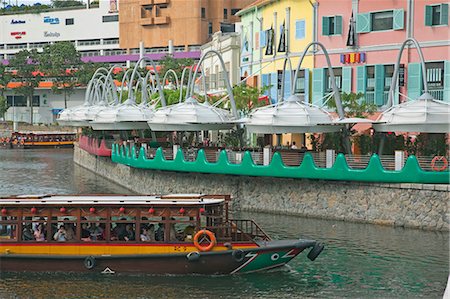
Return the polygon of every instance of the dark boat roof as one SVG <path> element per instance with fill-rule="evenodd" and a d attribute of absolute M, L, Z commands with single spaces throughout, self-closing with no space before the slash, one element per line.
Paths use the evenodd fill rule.
<path fill-rule="evenodd" d="M 127 195 L 103 194 L 101 195 L 17 195 L 4 197 L 0 197 L 0 205 L 71 205 L 124 205 L 162 205 L 166 206 L 189 205 L 197 205 L 201 206 L 208 205 L 219 204 L 229 199 L 229 195 L 214 195 L 192 194 L 180 194 L 158 195 Z"/>

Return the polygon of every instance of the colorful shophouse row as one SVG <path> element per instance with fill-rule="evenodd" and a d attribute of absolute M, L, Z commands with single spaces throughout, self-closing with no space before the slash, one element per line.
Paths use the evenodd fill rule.
<path fill-rule="evenodd" d="M 292 58 L 293 66 L 297 65 L 298 57 L 309 42 L 316 41 L 323 43 L 329 52 L 338 87 L 343 92 L 363 92 L 366 100 L 379 106 L 385 105 L 400 45 L 407 37 L 414 37 L 420 43 L 426 62 L 426 76 L 430 92 L 436 99 L 450 101 L 450 56 L 448 2 L 436 0 L 415 1 L 411 0 L 402 1 L 322 0 L 313 1 L 303 0 L 259 0 L 240 11 L 243 29 L 243 42 L 241 62 L 241 76 L 255 75 L 250 82 L 259 86 L 271 86 L 267 93 L 273 103 L 279 99 L 281 90 L 281 73 L 284 59 L 288 56 Z M 326 61 L 322 51 L 308 53 L 302 66 L 303 70 L 296 80 L 295 93 L 302 95 L 312 103 L 321 105 L 326 94 L 331 91 L 331 84 L 326 66 Z M 395 98 L 395 102 L 403 101 L 402 94 L 414 100 L 423 92 L 422 77 L 418 54 L 412 47 L 402 55 L 399 79 L 399 92 Z M 286 77 L 286 83 L 292 82 L 290 72 Z M 290 93 L 290 88 L 286 87 L 285 94 Z"/>

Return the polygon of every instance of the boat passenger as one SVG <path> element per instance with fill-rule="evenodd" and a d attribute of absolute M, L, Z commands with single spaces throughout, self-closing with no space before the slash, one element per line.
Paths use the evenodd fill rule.
<path fill-rule="evenodd" d="M 90 234 L 91 240 L 95 241 L 100 240 L 104 239 L 102 238 L 103 234 L 103 230 L 100 226 L 95 223 L 91 223 L 89 227 Z"/>
<path fill-rule="evenodd" d="M 64 227 L 64 225 L 61 225 L 56 233 L 54 234 L 53 239 L 56 241 L 58 241 L 62 242 L 67 241 L 66 235 L 66 231 Z"/>
<path fill-rule="evenodd" d="M 73 224 L 67 223 L 65 223 L 64 226 L 64 228 L 66 232 L 66 237 L 67 241 L 70 241 L 75 239 L 75 235 L 73 227 Z"/>
<path fill-rule="evenodd" d="M 44 231 L 45 231 L 42 223 L 39 223 L 34 233 L 35 240 L 40 242 L 45 241 L 45 235 Z"/>
<path fill-rule="evenodd" d="M 193 240 L 193 236 L 195 232 L 195 227 L 192 225 L 190 225 L 186 227 L 185 228 L 183 232 L 184 240 L 186 242 L 191 242 Z"/>
<path fill-rule="evenodd" d="M 22 238 L 24 241 L 28 241 L 33 240 L 35 239 L 33 235 L 33 232 L 31 228 L 31 224 L 29 224 L 25 226 L 22 233 Z"/>
<path fill-rule="evenodd" d="M 146 242 L 154 241 L 154 225 L 152 224 L 150 224 L 149 227 L 144 227 L 142 228 L 142 232 L 140 236 L 141 241 Z"/>
<path fill-rule="evenodd" d="M 89 232 L 87 223 L 82 223 L 81 228 L 81 240 L 84 241 L 91 241 L 90 234 L 90 230 Z"/>
<path fill-rule="evenodd" d="M 134 241 L 135 239 L 135 233 L 131 224 L 126 224 L 125 231 L 124 240 L 127 241 Z"/>
<path fill-rule="evenodd" d="M 171 223 L 170 224 L 170 241 L 177 241 L 177 233 L 175 227 L 175 223 L 173 222 Z M 173 218 L 170 219 L 173 221 L 175 221 L 175 219 Z"/>
<path fill-rule="evenodd" d="M 155 240 L 158 241 L 164 241 L 164 224 L 159 222 L 158 227 L 155 233 Z"/>

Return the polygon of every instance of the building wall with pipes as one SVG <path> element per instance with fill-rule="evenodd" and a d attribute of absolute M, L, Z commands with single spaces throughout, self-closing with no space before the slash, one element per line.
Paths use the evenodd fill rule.
<path fill-rule="evenodd" d="M 240 58 L 240 41 L 241 43 L 240 33 L 236 32 L 232 33 L 223 33 L 219 31 L 214 34 L 211 42 L 204 44 L 201 48 L 202 56 L 209 50 L 216 50 L 221 54 L 225 64 L 225 68 L 228 73 L 229 79 L 232 86 L 239 84 L 240 80 L 239 68 Z M 211 57 L 205 59 L 202 65 L 204 69 L 206 78 L 206 90 L 213 95 L 216 92 L 221 93 L 227 88 L 224 80 L 222 67 L 220 61 L 217 56 L 211 54 Z"/>
<path fill-rule="evenodd" d="M 380 107 L 387 103 L 389 90 L 399 50 L 403 41 L 409 37 L 414 37 L 420 43 L 426 64 L 426 76 L 430 93 L 438 100 L 450 101 L 450 56 L 448 2 L 436 0 L 412 1 L 374 1 L 340 0 L 337 6 L 336 1 L 326 0 L 318 0 L 318 39 L 328 50 L 336 77 L 337 84 L 342 92 L 362 92 L 365 100 Z M 423 93 L 422 74 L 419 56 L 413 47 L 407 47 L 401 58 L 401 64 L 397 91 L 394 98 L 394 103 L 417 98 Z M 315 68 L 312 75 L 312 101 L 323 105 L 323 97 L 330 92 L 330 83 L 325 56 L 321 50 L 315 57 Z M 349 33 L 353 30 L 354 34 Z"/>

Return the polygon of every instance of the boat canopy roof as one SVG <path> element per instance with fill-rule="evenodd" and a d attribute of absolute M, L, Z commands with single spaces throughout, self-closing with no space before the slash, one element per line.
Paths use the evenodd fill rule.
<path fill-rule="evenodd" d="M 71 205 L 75 206 L 84 205 L 102 206 L 109 205 L 144 205 L 167 206 L 190 205 L 198 205 L 200 206 L 221 204 L 231 197 L 228 195 L 214 195 L 192 194 L 180 194 L 158 195 L 126 195 L 107 194 L 103 195 L 17 195 L 5 197 L 0 197 L 0 205 L 16 205 L 14 206 L 45 205 L 51 206 L 54 205 Z"/>

